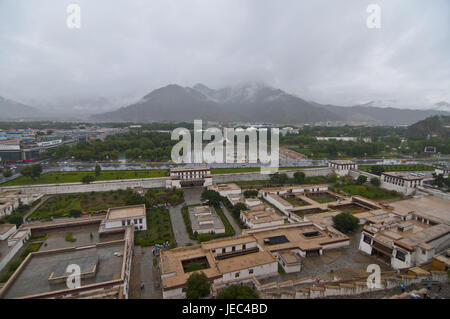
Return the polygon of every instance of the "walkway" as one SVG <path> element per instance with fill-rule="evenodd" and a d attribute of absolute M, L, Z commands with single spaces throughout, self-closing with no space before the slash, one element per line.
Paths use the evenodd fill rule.
<path fill-rule="evenodd" d="M 221 205 L 222 211 L 223 211 L 226 217 L 234 229 L 235 231 L 235 235 L 240 235 L 242 232 L 242 230 L 235 219 L 228 210 L 222 203 Z"/>

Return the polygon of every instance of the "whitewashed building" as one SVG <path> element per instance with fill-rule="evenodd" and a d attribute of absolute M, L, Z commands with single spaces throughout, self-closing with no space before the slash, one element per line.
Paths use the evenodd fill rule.
<path fill-rule="evenodd" d="M 384 172 L 381 176 L 381 187 L 389 190 L 393 190 L 406 195 L 411 195 L 415 193 L 418 187 L 422 185 L 424 177 L 413 173 L 395 172 Z"/>

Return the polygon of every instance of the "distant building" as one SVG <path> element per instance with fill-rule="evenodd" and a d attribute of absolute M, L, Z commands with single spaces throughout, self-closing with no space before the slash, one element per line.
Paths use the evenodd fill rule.
<path fill-rule="evenodd" d="M 208 186 L 208 189 L 211 190 L 218 192 L 221 196 L 226 197 L 229 195 L 234 194 L 241 194 L 241 189 L 237 184 L 233 183 L 229 183 L 227 184 L 222 184 L 212 185 Z"/>
<path fill-rule="evenodd" d="M 346 176 L 348 175 L 350 170 L 358 169 L 358 164 L 350 160 L 330 160 L 329 163 L 329 167 L 334 169 L 334 172 L 339 176 Z"/>
<path fill-rule="evenodd" d="M 106 216 L 104 220 L 102 221 L 99 232 L 100 234 L 116 232 L 121 232 L 125 226 L 134 226 L 134 229 L 138 231 L 143 230 L 147 230 L 146 215 L 146 211 L 145 204 L 141 204 L 143 205 L 138 205 L 121 207 L 109 208 Z"/>
<path fill-rule="evenodd" d="M 166 181 L 166 188 L 180 188 L 184 186 L 202 186 L 206 187 L 212 185 L 212 179 L 211 175 L 210 170 L 207 166 L 189 166 L 191 167 L 170 168 L 170 179 Z"/>
<path fill-rule="evenodd" d="M 284 224 L 284 220 L 283 216 L 279 215 L 273 208 L 257 199 L 258 203 L 253 204 L 254 201 L 249 201 L 250 205 L 248 204 L 246 205 L 250 208 L 248 210 L 244 210 L 240 212 L 240 218 L 244 225 L 250 228 L 259 228 L 280 225 Z"/>
<path fill-rule="evenodd" d="M 215 234 L 221 234 L 225 233 L 225 228 L 220 218 L 215 211 L 214 207 L 206 206 L 197 206 L 188 208 L 189 216 L 193 233 L 204 234 L 214 233 Z"/>
<path fill-rule="evenodd" d="M 15 255 L 31 235 L 30 230 L 17 230 L 16 225 L 12 224 L 0 224 L 0 270 L 2 270 L 6 265 Z"/>
<path fill-rule="evenodd" d="M 405 195 L 411 195 L 415 193 L 418 187 L 422 185 L 424 177 L 418 175 L 414 173 L 396 172 L 384 172 L 381 176 L 381 187 L 390 190 L 394 190 Z"/>

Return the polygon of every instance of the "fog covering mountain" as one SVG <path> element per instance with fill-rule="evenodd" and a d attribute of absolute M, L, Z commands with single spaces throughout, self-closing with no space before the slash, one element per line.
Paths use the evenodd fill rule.
<path fill-rule="evenodd" d="M 46 116 L 42 112 L 36 108 L 8 99 L 4 98 L 0 96 L 0 120 L 27 120 L 40 119 Z"/>
<path fill-rule="evenodd" d="M 191 121 L 197 119 L 217 121 L 266 122 L 284 124 L 298 124 L 331 121 L 346 121 L 369 122 L 375 124 L 395 125 L 402 124 L 407 125 L 437 114 L 449 114 L 438 110 L 415 110 L 375 107 L 369 104 L 350 107 L 323 105 L 313 102 L 307 101 L 278 89 L 258 83 L 253 83 L 237 86 L 231 86 L 218 89 L 212 89 L 203 84 L 198 84 L 192 87 L 184 87 L 174 84 L 154 90 L 136 103 L 114 111 L 93 115 L 90 120 L 99 121 L 155 122 L 160 121 Z"/>

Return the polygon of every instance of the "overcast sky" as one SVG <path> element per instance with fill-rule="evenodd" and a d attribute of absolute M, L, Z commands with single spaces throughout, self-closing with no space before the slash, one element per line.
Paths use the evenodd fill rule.
<path fill-rule="evenodd" d="M 375 100 L 388 100 L 401 105 L 417 106 L 450 100 L 450 2 L 445 0 L 424 1 L 420 0 L 331 0 L 327 1 L 273 0 L 39 0 L 0 0 L 0 96 L 21 101 L 48 101 L 65 97 L 125 99 L 141 97 L 156 88 L 173 83 L 189 87 L 199 82 L 215 88 L 251 81 L 261 81 L 308 100 L 339 105 L 349 105 Z M 81 29 L 69 29 L 66 24 L 67 16 L 66 9 L 69 3 L 78 3 L 81 9 Z M 365 11 L 371 2 L 381 6 L 381 29 L 368 29 L 365 23 L 369 14 Z"/>

